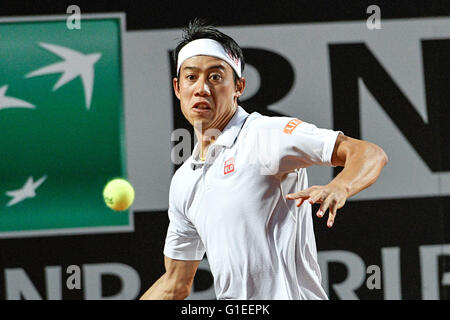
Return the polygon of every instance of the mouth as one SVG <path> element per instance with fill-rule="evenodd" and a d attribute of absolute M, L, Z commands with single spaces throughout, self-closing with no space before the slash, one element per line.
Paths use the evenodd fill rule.
<path fill-rule="evenodd" d="M 205 102 L 199 102 L 195 103 L 193 107 L 192 106 L 193 111 L 201 113 L 207 112 L 211 110 L 209 103 Z"/>

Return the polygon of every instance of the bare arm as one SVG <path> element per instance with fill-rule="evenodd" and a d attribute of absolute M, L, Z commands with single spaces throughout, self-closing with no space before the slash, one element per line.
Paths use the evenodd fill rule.
<path fill-rule="evenodd" d="M 336 141 L 332 157 L 332 164 L 336 166 L 344 166 L 344 168 L 330 183 L 325 186 L 316 186 L 285 196 L 289 200 L 297 200 L 297 206 L 301 205 L 307 199 L 311 204 L 318 203 L 322 203 L 316 215 L 321 218 L 327 210 L 329 210 L 328 227 L 332 226 L 338 209 L 342 208 L 348 198 L 352 196 L 373 184 L 380 174 L 382 169 L 386 164 L 388 159 L 384 151 L 378 146 L 369 142 L 348 137 L 340 133 Z"/>
<path fill-rule="evenodd" d="M 332 164 L 336 166 L 344 166 L 344 168 L 331 182 L 342 185 L 348 191 L 348 197 L 352 196 L 373 184 L 379 176 L 383 167 L 387 164 L 388 160 L 387 156 L 383 150 L 378 146 L 369 142 L 348 137 L 341 134 L 338 138 L 335 146 L 332 158 Z"/>
<path fill-rule="evenodd" d="M 189 295 L 193 280 L 200 261 L 192 261 L 176 260 L 166 257 L 164 258 L 166 272 L 143 294 L 140 300 L 181 300 L 187 298 Z"/>

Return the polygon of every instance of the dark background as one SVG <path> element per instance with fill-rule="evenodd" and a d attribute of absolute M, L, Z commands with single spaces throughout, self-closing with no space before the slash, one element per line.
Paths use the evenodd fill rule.
<path fill-rule="evenodd" d="M 74 4 L 79 6 L 83 12 L 89 13 L 102 12 L 126 12 L 127 18 L 127 30 L 170 28 L 177 28 L 183 26 L 191 19 L 195 17 L 207 18 L 212 23 L 219 26 L 234 25 L 250 25 L 334 21 L 366 20 L 366 10 L 369 5 L 378 5 L 382 10 L 382 19 L 399 18 L 448 16 L 450 12 L 449 2 L 444 0 L 424 1 L 409 1 L 405 0 L 383 1 L 362 1 L 358 0 L 324 1 L 281 0 L 275 1 L 239 1 L 235 0 L 221 1 L 108 1 L 40 1 L 3 1 L 0 12 L 2 16 L 30 15 L 43 14 L 65 14 L 68 6 Z"/>

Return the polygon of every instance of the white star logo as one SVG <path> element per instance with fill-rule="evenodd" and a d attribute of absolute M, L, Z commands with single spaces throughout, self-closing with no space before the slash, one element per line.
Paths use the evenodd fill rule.
<path fill-rule="evenodd" d="M 9 85 L 5 85 L 0 88 L 0 111 L 1 109 L 12 108 L 28 108 L 32 109 L 36 107 L 35 106 L 25 101 L 12 97 L 7 96 L 5 95 Z"/>
<path fill-rule="evenodd" d="M 5 194 L 13 198 L 7 204 L 8 207 L 16 204 L 28 198 L 32 198 L 36 196 L 35 190 L 42 184 L 47 177 L 48 176 L 44 176 L 35 182 L 33 182 L 33 178 L 34 177 L 30 176 L 25 183 L 22 188 L 15 190 L 5 192 L 7 193 Z"/>
<path fill-rule="evenodd" d="M 40 43 L 40 46 L 63 58 L 65 60 L 41 68 L 26 75 L 26 78 L 55 73 L 63 73 L 53 88 L 53 92 L 67 83 L 79 76 L 80 76 L 83 84 L 85 96 L 86 107 L 89 111 L 91 103 L 94 81 L 94 64 L 101 58 L 101 53 L 84 54 L 74 50 L 64 47 L 52 44 L 44 43 Z"/>

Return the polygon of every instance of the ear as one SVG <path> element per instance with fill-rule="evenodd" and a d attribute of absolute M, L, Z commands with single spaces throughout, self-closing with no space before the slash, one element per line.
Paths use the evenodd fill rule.
<path fill-rule="evenodd" d="M 174 92 L 177 98 L 180 100 L 180 96 L 179 83 L 178 78 L 174 77 L 173 80 L 173 86 Z"/>
<path fill-rule="evenodd" d="M 236 97 L 239 98 L 243 95 L 246 85 L 246 79 L 243 77 L 241 77 L 236 83 Z"/>

